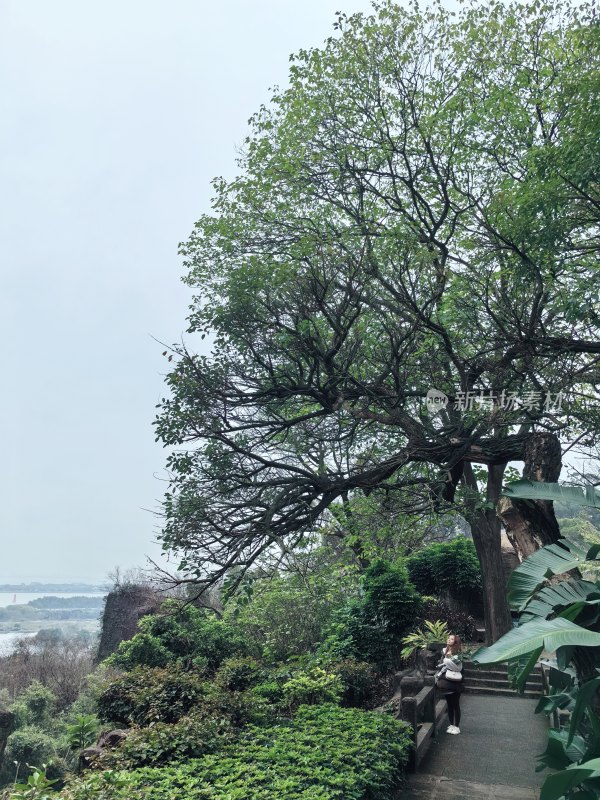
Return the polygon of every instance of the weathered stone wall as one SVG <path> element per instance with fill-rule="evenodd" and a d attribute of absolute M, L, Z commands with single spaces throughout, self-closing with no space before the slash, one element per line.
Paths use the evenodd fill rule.
<path fill-rule="evenodd" d="M 129 585 L 112 590 L 107 597 L 103 614 L 100 643 L 96 660 L 101 661 L 116 651 L 120 642 L 132 638 L 138 630 L 138 622 L 145 615 L 157 613 L 165 596 L 148 586 L 134 585 Z"/>

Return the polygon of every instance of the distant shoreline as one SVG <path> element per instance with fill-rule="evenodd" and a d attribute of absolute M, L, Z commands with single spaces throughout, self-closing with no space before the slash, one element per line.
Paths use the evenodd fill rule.
<path fill-rule="evenodd" d="M 84 594 L 107 593 L 106 585 L 81 583 L 53 583 L 31 582 L 32 583 L 10 584 L 0 584 L 0 593 L 35 594 L 39 594 L 44 592 L 57 593 L 79 593 Z"/>

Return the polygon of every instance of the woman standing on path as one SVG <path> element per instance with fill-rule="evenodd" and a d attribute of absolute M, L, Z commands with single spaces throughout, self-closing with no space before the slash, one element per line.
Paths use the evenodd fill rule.
<path fill-rule="evenodd" d="M 463 690 L 462 657 L 461 651 L 462 647 L 460 637 L 456 635 L 448 635 L 447 645 L 442 652 L 442 663 L 438 665 L 440 669 L 436 675 L 436 685 L 438 689 L 446 698 L 449 720 L 450 724 L 447 729 L 447 733 L 454 734 L 460 734 L 459 726 L 461 717 L 460 702 L 460 694 Z"/>

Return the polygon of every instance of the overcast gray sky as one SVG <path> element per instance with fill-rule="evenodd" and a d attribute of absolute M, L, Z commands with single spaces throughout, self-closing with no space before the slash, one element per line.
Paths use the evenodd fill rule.
<path fill-rule="evenodd" d="M 269 86 L 286 83 L 289 53 L 318 44 L 331 33 L 335 10 L 369 10 L 367 0 L 222 0 L 219 4 L 195 0 L 0 0 L 0 209 L 2 366 L 1 423 L 0 581 L 103 579 L 112 568 L 142 565 L 146 554 L 157 558 L 156 520 L 146 509 L 156 508 L 163 491 L 164 450 L 155 443 L 151 424 L 162 392 L 163 350 L 151 337 L 172 343 L 182 336 L 190 293 L 179 281 L 183 271 L 177 249 L 199 215 L 209 209 L 211 177 L 235 173 L 235 149 L 245 137 L 247 119 L 269 96 Z"/>

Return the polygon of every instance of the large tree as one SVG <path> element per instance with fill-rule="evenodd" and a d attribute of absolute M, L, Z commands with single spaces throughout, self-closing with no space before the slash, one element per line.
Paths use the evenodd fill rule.
<path fill-rule="evenodd" d="M 560 441 L 577 435 L 590 442 L 599 419 L 594 407 L 600 349 L 598 338 L 599 158 L 599 30 L 592 17 L 563 3 L 472 6 L 455 16 L 440 8 L 407 10 L 383 1 L 371 17 L 339 15 L 336 34 L 321 47 L 292 57 L 289 86 L 253 117 L 235 181 L 216 180 L 213 213 L 201 218 L 183 249 L 189 285 L 198 289 L 188 329 L 212 344 L 208 357 L 177 346 L 156 433 L 165 444 L 181 446 L 168 460 L 173 481 L 165 500 L 164 546 L 181 554 L 182 568 L 200 581 L 214 581 L 235 565 L 250 565 L 273 543 L 294 548 L 334 504 L 350 503 L 357 493 L 378 493 L 411 512 L 460 509 L 470 524 L 484 578 L 487 638 L 495 639 L 510 626 L 500 555 L 500 522 L 495 511 L 506 466 L 510 461 L 526 461 L 526 473 L 554 481 L 560 471 Z M 434 387 L 448 399 L 427 408 L 426 395 Z M 552 510 L 542 510 L 552 538 Z"/>

